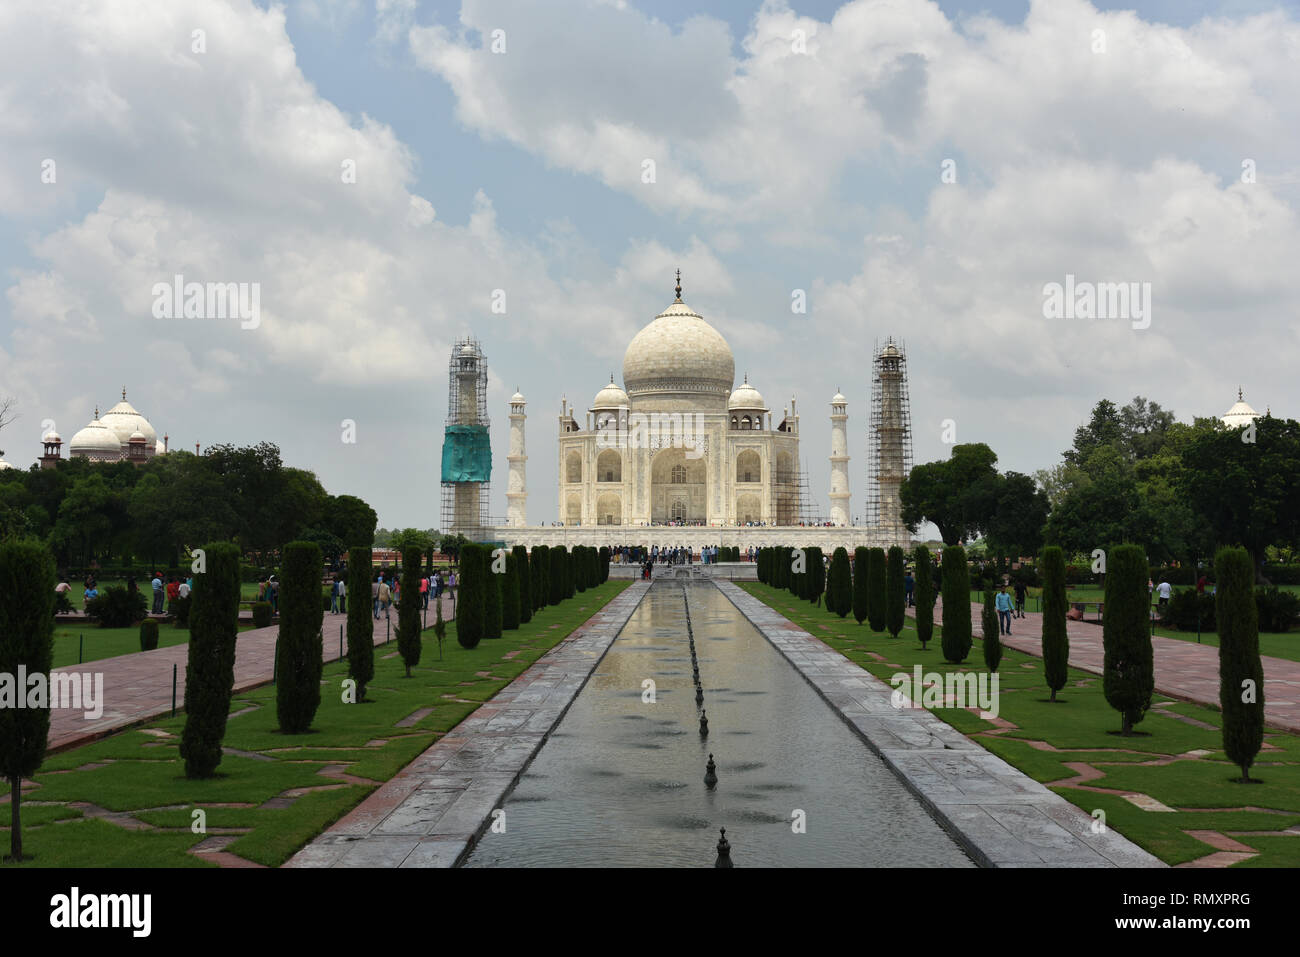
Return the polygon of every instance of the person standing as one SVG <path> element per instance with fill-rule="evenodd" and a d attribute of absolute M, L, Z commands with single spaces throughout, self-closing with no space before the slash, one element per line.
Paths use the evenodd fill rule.
<path fill-rule="evenodd" d="M 1002 634 L 1011 635 L 1010 624 L 1013 607 L 1011 597 L 1007 592 L 1004 584 L 994 599 Z"/>
<path fill-rule="evenodd" d="M 346 614 L 347 610 L 346 597 L 347 595 L 346 582 L 341 576 L 338 582 L 338 593 L 340 613 Z"/>
<path fill-rule="evenodd" d="M 1024 612 L 1027 591 L 1025 583 L 1019 580 L 1015 584 L 1014 589 L 1015 593 L 1016 617 L 1024 618 L 1025 610 Z"/>
<path fill-rule="evenodd" d="M 159 573 L 156 572 L 151 582 L 153 596 L 152 613 L 157 614 L 161 614 L 163 609 L 163 582 Z"/>
<path fill-rule="evenodd" d="M 909 569 L 906 574 L 904 580 L 906 607 L 913 607 L 915 582 L 912 571 Z"/>
<path fill-rule="evenodd" d="M 379 615 L 379 609 L 380 591 L 382 580 L 382 572 L 375 579 L 372 585 L 372 592 L 373 614 L 374 619 L 378 621 Z"/>
<path fill-rule="evenodd" d="M 383 611 L 385 619 L 389 619 L 389 609 L 393 599 L 392 592 L 387 582 L 381 581 L 379 585 L 379 601 L 382 612 Z"/>
<path fill-rule="evenodd" d="M 1157 591 L 1159 598 L 1159 607 L 1162 617 L 1167 607 L 1171 597 L 1172 587 L 1166 579 L 1162 579 L 1162 581 L 1158 587 Z"/>
<path fill-rule="evenodd" d="M 339 614 L 339 580 L 336 574 L 331 581 L 330 598 L 330 610 L 332 614 Z"/>

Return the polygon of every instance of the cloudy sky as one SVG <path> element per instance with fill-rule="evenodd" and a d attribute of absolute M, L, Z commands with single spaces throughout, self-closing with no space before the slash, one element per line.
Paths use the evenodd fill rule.
<path fill-rule="evenodd" d="M 916 462 L 946 457 L 943 420 L 954 420 L 957 441 L 988 441 L 1004 468 L 1028 471 L 1054 464 L 1097 399 L 1147 395 L 1185 418 L 1224 412 L 1241 384 L 1255 407 L 1296 417 L 1300 360 L 1300 10 L 1294 2 L 1037 0 L 726 2 L 314 0 L 7 0 L 0 11 L 0 396 L 15 397 L 21 417 L 0 435 L 9 462 L 25 467 L 39 455 L 42 422 L 50 419 L 67 439 L 127 387 L 130 399 L 175 446 L 276 441 L 290 464 L 314 469 L 330 492 L 364 496 L 387 526 L 436 526 L 449 342 L 473 332 L 489 354 L 495 467 L 492 514 L 504 516 L 507 398 L 519 387 L 529 400 L 529 520 L 556 519 L 556 419 L 562 394 L 585 410 L 637 331 L 672 300 L 673 269 L 682 268 L 686 300 L 728 339 L 738 364 L 777 412 L 797 395 L 812 493 L 827 511 L 830 396 L 839 388 L 850 400 L 853 514 L 863 513 L 872 342 L 891 333 L 907 340 Z M 236 318 L 156 318 L 154 285 L 181 274 L 187 281 L 260 284 L 260 324 L 246 330 Z M 1044 285 L 1076 281 L 1151 284 L 1150 321 L 1044 317 Z M 806 292 L 807 313 L 791 312 L 795 290 Z M 505 314 L 492 312 L 493 290 L 505 290 Z M 343 442 L 343 419 L 356 422 L 356 443 Z"/>

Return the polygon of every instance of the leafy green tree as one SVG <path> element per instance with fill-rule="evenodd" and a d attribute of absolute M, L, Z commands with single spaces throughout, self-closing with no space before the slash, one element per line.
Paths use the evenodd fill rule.
<path fill-rule="evenodd" d="M 996 672 L 1002 656 L 1002 647 L 1000 641 L 1000 625 L 995 603 L 995 594 L 993 590 L 985 589 L 981 617 L 983 644 L 983 656 L 987 667 L 990 673 Z"/>
<path fill-rule="evenodd" d="M 1153 653 L 1148 621 L 1149 595 L 1147 588 L 1149 569 L 1142 547 L 1135 545 L 1119 545 L 1110 549 L 1107 555 L 1107 571 L 1105 585 L 1103 690 L 1108 703 L 1122 714 L 1122 735 L 1131 737 L 1134 725 L 1141 721 L 1150 706 L 1154 685 Z"/>
<path fill-rule="evenodd" d="M 241 587 L 239 569 L 240 556 L 237 547 L 230 543 L 214 542 L 204 546 L 202 556 L 204 570 L 194 573 L 184 703 L 186 719 L 179 750 L 184 761 L 187 779 L 211 778 L 222 759 L 222 747 L 233 689 L 235 652 Z"/>
<path fill-rule="evenodd" d="M 932 558 L 929 549 L 925 546 L 917 546 L 914 553 L 916 568 L 914 588 L 914 599 L 916 606 L 916 628 L 923 651 L 933 635 L 933 614 L 935 595 Z"/>
<path fill-rule="evenodd" d="M 503 630 L 517 630 L 520 623 L 520 574 L 518 558 L 512 550 L 506 557 L 506 575 L 500 576 L 502 588 L 502 624 Z"/>
<path fill-rule="evenodd" d="M 869 601 L 868 589 L 869 569 L 869 550 L 864 546 L 855 547 L 852 571 L 852 595 L 851 600 L 853 616 L 859 625 L 867 618 Z"/>
<path fill-rule="evenodd" d="M 1067 593 L 1065 557 L 1063 552 L 1058 546 L 1047 546 L 1043 551 L 1041 560 L 1042 586 L 1042 654 L 1045 680 L 1051 692 L 1050 701 L 1057 702 L 1057 692 L 1064 687 L 1068 679 L 1068 667 L 1069 645 L 1067 627 Z"/>
<path fill-rule="evenodd" d="M 887 623 L 886 590 L 886 554 L 883 548 L 872 548 L 869 552 L 868 579 L 868 622 L 873 632 L 885 632 Z"/>
<path fill-rule="evenodd" d="M 1043 530 L 1048 518 L 1049 510 L 1047 495 L 1038 488 L 1030 476 L 1008 471 L 997 484 L 995 509 L 985 530 L 987 539 L 999 553 L 1016 556 L 1036 554 L 1042 546 Z"/>
<path fill-rule="evenodd" d="M 970 579 L 964 548 L 950 545 L 944 548 L 942 554 L 942 567 L 943 571 L 942 590 L 943 605 L 942 650 L 945 660 L 952 663 L 961 663 L 966 659 L 973 643 L 970 608 Z"/>
<path fill-rule="evenodd" d="M 1259 649 L 1257 609 L 1254 594 L 1254 560 L 1244 548 L 1224 548 L 1217 553 L 1214 564 L 1216 575 L 1216 614 L 1219 643 L 1220 702 L 1223 719 L 1222 734 L 1226 757 L 1241 768 L 1241 783 L 1252 781 L 1249 771 L 1263 743 L 1264 719 L 1264 677 Z"/>
<path fill-rule="evenodd" d="M 0 542 L 0 625 L 0 674 L 16 676 L 21 668 L 29 674 L 49 674 L 53 663 L 54 588 L 57 582 L 53 560 L 48 550 L 33 540 Z M 44 760 L 50 724 L 49 697 L 34 707 L 0 707 L 0 771 L 10 784 L 10 860 L 23 861 L 21 818 L 21 780 L 36 773 Z M 17 688 L 15 694 L 27 694 L 27 688 Z"/>
<path fill-rule="evenodd" d="M 324 527 L 343 542 L 370 547 L 374 541 L 377 516 L 373 508 L 361 499 L 351 495 L 328 496 L 324 510 Z"/>
<path fill-rule="evenodd" d="M 280 620 L 276 667 L 277 713 L 281 732 L 288 734 L 300 734 L 309 730 L 321 700 L 320 682 L 323 666 L 323 645 L 321 633 L 324 612 L 321 589 L 323 566 L 321 551 L 314 543 L 296 541 L 286 544 L 282 550 L 279 600 Z"/>
<path fill-rule="evenodd" d="M 1223 429 L 1203 434 L 1191 442 L 1183 454 L 1183 491 L 1200 520 L 1207 524 L 1219 544 L 1243 544 L 1255 563 L 1257 581 L 1268 584 L 1262 568 L 1267 545 L 1300 541 L 1300 422 L 1264 416 L 1245 429 Z"/>
<path fill-rule="evenodd" d="M 486 626 L 486 593 L 490 576 L 490 557 L 487 547 L 472 543 L 461 546 L 459 560 L 459 592 L 456 609 L 457 642 L 466 649 L 475 648 L 485 636 Z"/>
<path fill-rule="evenodd" d="M 922 521 L 929 521 L 937 527 L 945 544 L 953 545 L 986 528 L 996 509 L 999 478 L 995 468 L 997 456 L 986 444 L 954 445 L 949 459 L 915 466 L 899 487 L 903 520 L 913 532 Z"/>
<path fill-rule="evenodd" d="M 421 631 L 420 585 L 422 547 L 408 540 L 401 553 L 401 590 L 398 608 L 398 621 L 397 630 L 398 648 L 406 668 L 406 677 L 410 678 L 410 669 L 419 663 L 422 651 Z"/>
<path fill-rule="evenodd" d="M 372 607 L 370 598 L 371 590 L 372 550 L 368 545 L 356 544 L 348 549 L 349 558 L 347 588 L 347 634 L 349 675 L 356 683 L 356 701 L 361 702 L 365 700 L 366 689 L 374 676 L 374 647 Z"/>
<path fill-rule="evenodd" d="M 906 600 L 904 579 L 905 575 L 905 563 L 903 549 L 898 546 L 892 546 L 888 552 L 886 566 L 885 599 L 886 626 L 892 638 L 897 638 L 905 623 L 905 610 Z"/>

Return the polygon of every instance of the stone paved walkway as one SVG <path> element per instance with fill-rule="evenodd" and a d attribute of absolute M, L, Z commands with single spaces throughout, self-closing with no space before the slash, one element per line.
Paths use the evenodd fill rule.
<path fill-rule="evenodd" d="M 1152 639 L 1155 669 L 1155 689 L 1165 695 L 1219 708 L 1218 647 L 1189 641 L 1157 636 Z M 1262 655 L 1266 723 L 1271 727 L 1300 732 L 1300 662 Z M 1103 672 L 1104 655 L 1101 625 L 1067 620 L 1070 666 L 1099 675 Z M 1019 651 L 1041 657 L 1042 614 L 1027 611 L 1025 617 L 1013 619 L 1011 636 L 1003 636 L 1002 643 Z M 981 604 L 972 602 L 972 629 L 977 641 L 981 633 Z M 942 624 L 942 599 L 935 606 L 935 624 Z"/>
<path fill-rule="evenodd" d="M 176 709 L 183 709 L 188 643 L 55 669 L 55 673 L 103 674 L 103 713 L 98 719 L 87 719 L 81 710 L 52 709 L 48 747 L 51 752 L 67 749 L 143 721 L 171 713 L 173 666 L 176 674 Z M 234 671 L 236 692 L 269 682 L 273 676 L 275 647 L 279 625 L 241 632 L 237 638 Z M 323 660 L 331 663 L 346 653 L 346 615 L 325 614 L 323 626 Z M 390 609 L 392 629 L 386 633 L 384 618 L 375 622 L 374 639 L 377 645 L 384 643 L 386 635 L 395 641 L 397 617 L 395 609 Z M 450 600 L 443 596 L 444 617 L 450 618 L 452 611 Z M 430 606 L 429 622 L 434 619 L 434 608 Z M 340 626 L 344 636 L 340 642 Z"/>
<path fill-rule="evenodd" d="M 466 856 L 530 761 L 546 740 L 639 603 L 651 583 L 635 582 L 563 641 L 329 829 L 287 861 L 286 867 L 451 867 Z"/>
<path fill-rule="evenodd" d="M 734 584 L 719 581 L 716 585 L 902 779 L 978 864 L 999 867 L 1162 867 L 1166 865 L 1110 828 L 1103 833 L 1093 833 L 1094 818 L 923 709 L 895 709 L 892 688 Z"/>

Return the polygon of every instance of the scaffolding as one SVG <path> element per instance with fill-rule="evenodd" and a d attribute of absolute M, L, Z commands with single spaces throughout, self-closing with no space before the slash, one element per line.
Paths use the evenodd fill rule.
<path fill-rule="evenodd" d="M 882 344 L 878 339 L 873 350 L 870 432 L 868 439 L 867 518 L 870 525 L 883 540 L 901 542 L 907 541 L 908 533 L 902 521 L 899 493 L 901 482 L 910 472 L 912 464 L 912 447 L 905 344 L 889 336 Z"/>
<path fill-rule="evenodd" d="M 486 357 L 478 340 L 471 336 L 453 341 L 448 364 L 449 391 L 442 466 L 441 529 L 450 532 L 461 532 L 489 527 L 490 469 L 489 417 L 487 411 L 487 370 Z M 454 474 L 459 480 L 449 480 Z"/>

